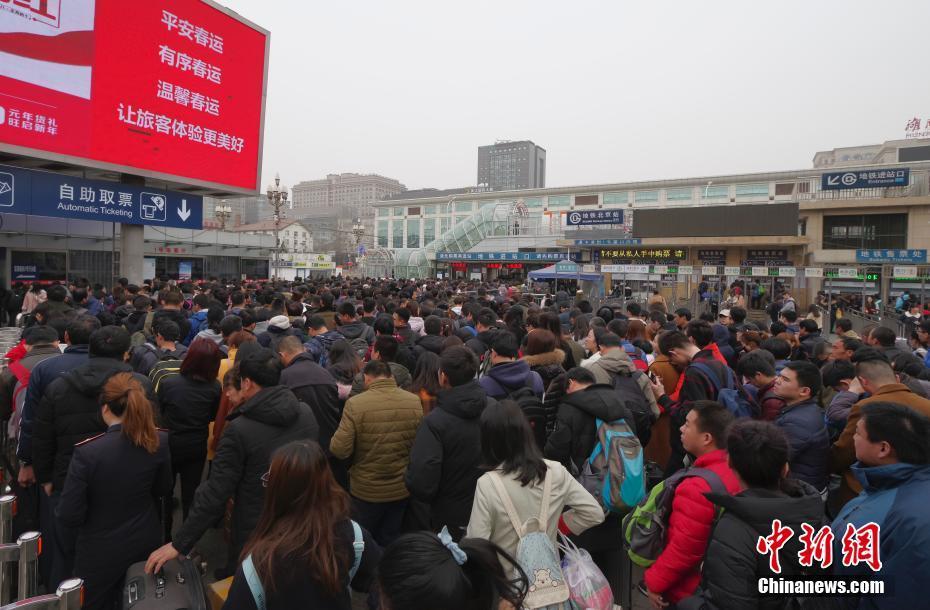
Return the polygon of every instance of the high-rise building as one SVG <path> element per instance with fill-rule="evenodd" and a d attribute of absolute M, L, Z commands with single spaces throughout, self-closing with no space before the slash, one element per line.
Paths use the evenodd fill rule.
<path fill-rule="evenodd" d="M 478 147 L 478 163 L 477 182 L 478 186 L 485 186 L 491 190 L 510 190 L 545 187 L 546 161 L 546 151 L 531 141 L 501 141 L 491 145 Z"/>
<path fill-rule="evenodd" d="M 342 173 L 344 174 L 330 174 L 324 179 L 299 182 L 292 189 L 293 209 L 296 218 L 304 211 L 318 211 L 324 209 L 335 209 L 347 217 L 370 216 L 370 203 L 405 191 L 406 187 L 397 180 L 374 174 Z"/>

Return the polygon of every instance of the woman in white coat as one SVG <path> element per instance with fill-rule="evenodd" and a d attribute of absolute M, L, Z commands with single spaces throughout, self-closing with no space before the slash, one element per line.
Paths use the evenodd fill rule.
<path fill-rule="evenodd" d="M 599 503 L 560 463 L 544 459 L 535 441 L 529 424 L 520 407 L 514 401 L 503 401 L 487 407 L 482 414 L 480 422 L 482 458 L 489 471 L 479 478 L 466 536 L 486 539 L 496 544 L 512 556 L 516 555 L 519 538 L 492 477 L 499 475 L 519 517 L 520 524 L 539 515 L 545 486 L 550 488 L 545 529 L 555 546 L 558 531 L 568 534 L 579 534 L 604 521 L 604 511 Z M 570 510 L 564 511 L 566 505 L 571 506 Z"/>

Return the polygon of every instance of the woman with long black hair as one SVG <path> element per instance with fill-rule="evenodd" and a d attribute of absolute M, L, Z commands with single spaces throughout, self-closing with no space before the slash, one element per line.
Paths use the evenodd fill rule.
<path fill-rule="evenodd" d="M 382 553 L 373 538 L 350 519 L 350 502 L 348 494 L 337 484 L 330 470 L 326 455 L 318 443 L 311 441 L 295 441 L 285 445 L 275 452 L 269 470 L 261 479 L 266 489 L 261 517 L 242 553 L 242 563 L 237 570 L 223 610 L 279 610 L 299 608 L 325 608 L 335 610 L 351 610 L 352 604 L 349 588 L 367 592 Z"/>

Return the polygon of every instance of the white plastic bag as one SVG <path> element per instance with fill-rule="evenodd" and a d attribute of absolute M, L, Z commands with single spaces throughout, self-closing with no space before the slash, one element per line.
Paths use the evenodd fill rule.
<path fill-rule="evenodd" d="M 559 547 L 564 554 L 562 561 L 563 574 L 569 586 L 570 592 L 570 598 L 581 610 L 610 610 L 614 608 L 612 591 L 605 577 L 586 550 L 580 549 L 565 535 L 559 532 Z"/>

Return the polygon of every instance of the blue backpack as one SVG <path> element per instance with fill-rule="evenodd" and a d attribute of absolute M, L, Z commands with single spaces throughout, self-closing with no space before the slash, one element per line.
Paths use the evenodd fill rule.
<path fill-rule="evenodd" d="M 724 405 L 736 418 L 759 418 L 758 406 L 752 402 L 737 383 L 734 372 L 728 367 L 724 367 L 726 379 L 725 384 L 721 384 L 720 380 L 712 368 L 702 362 L 692 362 L 691 366 L 693 366 L 705 376 L 717 395 L 717 401 Z"/>
<path fill-rule="evenodd" d="M 645 483 L 643 453 L 642 445 L 627 423 L 622 419 L 608 423 L 596 418 L 597 442 L 589 459 L 585 462 L 578 478 L 580 483 L 598 500 L 606 511 L 621 514 L 625 514 L 638 504 L 645 495 Z"/>

